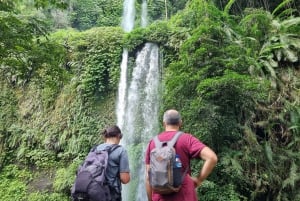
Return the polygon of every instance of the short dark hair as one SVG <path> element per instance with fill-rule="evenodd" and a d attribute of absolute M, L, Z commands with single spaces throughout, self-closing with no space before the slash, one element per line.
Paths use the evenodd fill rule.
<path fill-rule="evenodd" d="M 109 138 L 113 137 L 122 136 L 122 134 L 120 128 L 116 125 L 109 127 L 105 129 L 102 133 L 102 134 L 105 138 Z"/>
<path fill-rule="evenodd" d="M 178 111 L 171 109 L 172 110 L 168 110 L 164 113 L 163 117 L 163 121 L 168 125 L 178 125 L 181 121 L 181 116 Z"/>

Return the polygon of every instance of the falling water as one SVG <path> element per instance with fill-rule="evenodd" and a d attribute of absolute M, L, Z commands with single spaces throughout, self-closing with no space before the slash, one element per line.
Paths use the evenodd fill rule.
<path fill-rule="evenodd" d="M 146 27 L 148 23 L 147 18 L 147 0 L 143 0 L 142 5 L 141 21 L 141 25 L 142 27 Z"/>
<path fill-rule="evenodd" d="M 135 5 L 135 0 L 125 0 L 123 4 L 124 10 L 123 9 L 122 23 L 122 27 L 125 32 L 130 32 L 134 27 L 135 12 L 135 8 L 134 3 Z"/>
<path fill-rule="evenodd" d="M 124 133 L 124 137 L 123 144 L 129 152 L 130 163 L 132 180 L 129 185 L 124 186 L 123 200 L 128 201 L 144 201 L 146 196 L 144 177 L 144 155 L 146 144 L 153 135 L 157 134 L 159 126 L 158 119 L 160 96 L 160 83 L 159 60 L 159 50 L 157 45 L 152 43 L 146 43 L 143 49 L 138 53 L 134 68 L 133 66 L 132 76 L 127 93 L 126 105 L 124 123 L 122 129 Z"/>
<path fill-rule="evenodd" d="M 122 56 L 121 71 L 119 85 L 118 91 L 117 110 L 116 112 L 117 116 L 117 123 L 120 128 L 124 128 L 123 127 L 125 116 L 125 111 L 126 101 L 125 96 L 126 98 L 127 80 L 127 67 L 128 57 L 128 53 L 127 49 L 124 49 L 123 52 Z"/>
<path fill-rule="evenodd" d="M 117 123 L 121 129 L 123 127 L 125 116 L 126 97 L 127 81 L 127 72 L 128 54 L 128 50 L 124 48 L 123 50 L 121 67 L 121 71 L 119 84 L 118 93 L 117 106 L 116 110 L 117 118 Z M 123 6 L 124 7 L 122 19 L 122 27 L 125 32 L 129 32 L 133 29 L 134 25 L 135 14 L 135 10 L 134 3 L 135 5 L 135 0 L 125 0 Z"/>
<path fill-rule="evenodd" d="M 158 132 L 159 124 L 159 120 L 158 116 L 159 112 L 160 94 L 160 80 L 159 49 L 157 45 L 152 43 L 146 43 L 142 49 L 136 54 L 135 62 L 128 67 L 128 51 L 124 49 L 122 57 L 120 82 L 119 83 L 117 106 L 117 123 L 120 127 L 124 135 L 121 143 L 128 150 L 130 163 L 131 175 L 131 183 L 122 186 L 122 193 L 123 201 L 144 201 L 147 196 L 146 194 L 144 176 L 144 156 L 146 145 L 150 138 Z M 134 13 L 134 0 L 124 0 L 124 7 L 122 28 L 129 33 L 134 26 L 135 11 Z M 144 28 L 147 24 L 147 7 L 146 0 L 143 0 L 142 7 L 141 24 Z"/>

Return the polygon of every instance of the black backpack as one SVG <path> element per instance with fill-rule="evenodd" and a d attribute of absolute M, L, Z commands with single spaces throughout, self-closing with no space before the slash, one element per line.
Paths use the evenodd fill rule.
<path fill-rule="evenodd" d="M 111 201 L 110 188 L 106 180 L 105 172 L 107 168 L 108 162 L 108 155 L 117 148 L 120 146 L 118 145 L 113 145 L 109 146 L 104 150 L 97 151 L 96 146 L 91 150 L 85 159 L 82 165 L 78 168 L 75 181 L 72 187 L 71 192 L 71 196 L 73 201 Z"/>

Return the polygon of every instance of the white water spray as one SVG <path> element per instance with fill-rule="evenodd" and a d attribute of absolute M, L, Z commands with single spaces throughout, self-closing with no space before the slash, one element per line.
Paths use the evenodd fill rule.
<path fill-rule="evenodd" d="M 147 18 L 147 1 L 145 0 L 143 0 L 142 5 L 141 21 L 141 25 L 142 27 L 146 27 L 148 23 Z"/>
<path fill-rule="evenodd" d="M 129 32 L 134 28 L 135 12 L 135 0 L 125 0 L 123 6 L 124 7 L 122 19 L 122 27 L 125 32 Z"/>
<path fill-rule="evenodd" d="M 124 121 L 125 117 L 125 113 L 126 99 L 125 101 L 127 86 L 127 69 L 128 55 L 128 51 L 125 49 L 124 48 L 122 56 L 121 71 L 119 84 L 118 91 L 118 95 L 117 112 L 116 110 L 117 118 L 117 123 L 120 128 L 123 128 Z"/>
<path fill-rule="evenodd" d="M 123 201 L 144 201 L 146 196 L 144 176 L 145 177 L 144 157 L 146 145 L 152 136 L 158 133 L 159 124 L 158 113 L 159 115 L 160 92 L 160 80 L 159 57 L 159 50 L 157 45 L 152 43 L 146 43 L 144 47 L 137 55 L 135 65 L 133 68 L 132 76 L 128 90 L 126 102 L 127 102 L 123 127 L 124 137 L 123 142 L 130 154 L 129 156 L 132 180 L 130 184 L 123 186 Z"/>
<path fill-rule="evenodd" d="M 131 175 L 131 183 L 122 186 L 122 201 L 143 201 L 147 198 L 145 187 L 145 180 L 144 182 L 145 172 L 144 161 L 145 147 L 152 136 L 158 134 L 159 122 L 158 116 L 159 112 L 160 94 L 160 74 L 159 49 L 157 45 L 152 43 L 146 43 L 142 49 L 137 53 L 135 62 L 128 68 L 128 51 L 124 48 L 122 57 L 120 81 L 119 84 L 117 106 L 116 112 L 117 116 L 117 123 L 124 134 L 121 144 L 128 150 L 130 163 Z M 134 4 L 134 0 L 124 0 L 124 8 L 122 26 L 125 31 L 129 32 L 133 29 L 135 16 Z M 146 0 L 143 0 L 141 22 L 142 27 L 147 27 L 147 5 Z"/>
<path fill-rule="evenodd" d="M 117 117 L 117 125 L 122 129 L 123 127 L 125 116 L 126 99 L 127 87 L 127 75 L 128 55 L 128 51 L 127 49 L 123 49 L 120 78 L 118 90 L 117 105 L 116 111 Z M 124 7 L 122 19 L 122 27 L 125 32 L 129 32 L 133 29 L 134 25 L 135 14 L 135 10 L 134 3 L 135 5 L 135 0 L 125 0 L 123 6 Z"/>

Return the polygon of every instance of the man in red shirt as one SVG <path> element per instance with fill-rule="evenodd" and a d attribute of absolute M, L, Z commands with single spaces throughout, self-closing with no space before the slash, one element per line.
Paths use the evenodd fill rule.
<path fill-rule="evenodd" d="M 192 135 L 188 133 L 185 133 L 180 136 L 175 145 L 176 154 L 179 154 L 182 164 L 182 170 L 188 169 L 187 173 L 183 180 L 180 190 L 176 193 L 165 195 L 155 194 L 152 190 L 149 182 L 149 178 L 148 174 L 150 166 L 150 153 L 153 148 L 156 148 L 153 140 L 149 142 L 146 152 L 145 160 L 146 166 L 146 188 L 148 199 L 148 201 L 198 201 L 197 196 L 195 188 L 199 187 L 202 183 L 209 175 L 212 171 L 216 165 L 218 159 L 214 151 L 212 150 Z M 167 141 L 171 139 L 176 133 L 180 128 L 182 124 L 182 120 L 178 111 L 172 109 L 165 112 L 163 118 L 163 123 L 165 131 L 159 134 L 158 137 L 160 141 Z M 191 177 L 190 160 L 196 158 L 200 158 L 205 161 L 197 177 Z"/>

